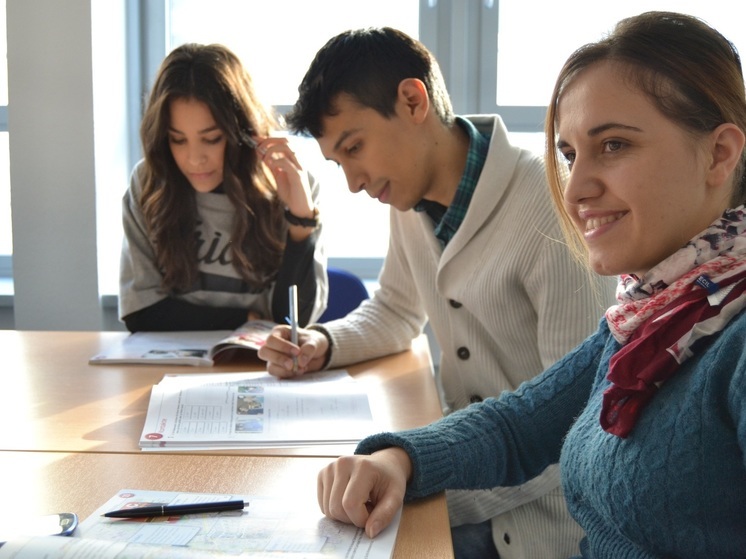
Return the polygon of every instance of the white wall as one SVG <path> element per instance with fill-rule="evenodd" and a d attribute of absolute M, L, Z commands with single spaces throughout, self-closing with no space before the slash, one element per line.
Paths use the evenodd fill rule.
<path fill-rule="evenodd" d="M 14 327 L 23 330 L 99 330 L 102 325 L 102 312 L 98 292 L 94 139 L 92 19 L 91 0 L 7 0 L 7 19 L 11 198 L 13 211 Z M 110 19 L 109 25 L 124 25 Z"/>

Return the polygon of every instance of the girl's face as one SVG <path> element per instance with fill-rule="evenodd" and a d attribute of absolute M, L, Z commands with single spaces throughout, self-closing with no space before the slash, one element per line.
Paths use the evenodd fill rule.
<path fill-rule="evenodd" d="M 558 147 L 567 160 L 571 172 L 564 192 L 564 203 L 569 215 L 584 237 L 591 266 L 598 273 L 605 275 L 632 273 L 641 277 L 651 268 L 675 252 L 722 214 L 729 204 L 722 188 L 710 188 L 708 171 L 712 160 L 705 148 L 708 139 L 697 140 L 659 112 L 646 95 L 625 82 L 623 68 L 614 63 L 602 62 L 588 67 L 575 77 L 560 98 L 558 106 Z"/>
<path fill-rule="evenodd" d="M 225 134 L 217 125 L 209 108 L 203 102 L 192 99 L 180 98 L 170 101 L 170 124 L 168 132 L 170 150 L 178 167 L 195 190 L 202 193 L 211 192 L 223 182 L 223 171 L 226 143 Z"/>

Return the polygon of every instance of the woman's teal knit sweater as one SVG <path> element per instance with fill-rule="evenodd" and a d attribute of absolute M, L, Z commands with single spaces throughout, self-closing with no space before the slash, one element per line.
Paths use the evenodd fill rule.
<path fill-rule="evenodd" d="M 569 510 L 587 534 L 578 553 L 586 558 L 611 559 L 674 557 L 721 559 L 746 556 L 746 312 L 742 312 L 719 334 L 683 364 L 673 378 L 664 383 L 642 413 L 630 435 L 625 440 L 602 430 L 599 420 L 603 391 L 610 385 L 606 378 L 610 358 L 620 348 L 603 320 L 597 332 L 543 374 L 514 391 L 458 411 L 429 426 L 399 433 L 384 433 L 362 440 L 356 452 L 366 454 L 388 446 L 402 446 L 413 460 L 413 475 L 408 487 L 408 500 L 448 489 L 482 489 L 495 486 L 520 484 L 543 471 L 548 465 L 559 462 Z"/>

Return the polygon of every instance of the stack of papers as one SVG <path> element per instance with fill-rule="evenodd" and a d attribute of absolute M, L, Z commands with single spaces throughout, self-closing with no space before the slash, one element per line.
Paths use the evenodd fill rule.
<path fill-rule="evenodd" d="M 266 373 L 216 373 L 188 375 L 167 375 L 153 387 L 146 419 L 139 445 L 145 451 L 289 447 L 323 444 L 346 444 L 355 443 L 376 431 L 364 385 L 356 381 L 344 370 L 311 373 L 295 379 L 278 379 Z"/>
<path fill-rule="evenodd" d="M 235 495 L 218 495 L 125 489 L 121 491 L 81 523 L 72 537 L 52 537 L 20 538 L 6 543 L 0 550 L 0 559 L 40 557 L 54 558 L 79 557 L 149 559 L 173 558 L 194 559 L 224 557 L 236 557 L 302 559 L 312 558 L 357 559 L 387 559 L 391 557 L 400 520 L 400 511 L 389 526 L 374 539 L 369 539 L 362 529 L 325 518 L 317 508 L 299 507 L 295 500 Z M 248 503 L 244 511 L 132 519 L 110 519 L 100 516 L 107 511 L 157 504 L 180 504 L 241 498 Z"/>

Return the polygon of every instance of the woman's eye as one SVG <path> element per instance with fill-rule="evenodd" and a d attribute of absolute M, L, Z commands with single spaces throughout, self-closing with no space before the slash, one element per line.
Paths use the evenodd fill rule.
<path fill-rule="evenodd" d="M 575 153 L 573 152 L 564 152 L 566 153 L 562 153 L 562 155 L 569 169 L 571 169 L 573 164 L 575 160 Z"/>
<path fill-rule="evenodd" d="M 351 155 L 359 151 L 360 147 L 360 143 L 359 142 L 354 144 L 347 149 L 347 154 Z"/>
<path fill-rule="evenodd" d="M 612 140 L 605 142 L 605 151 L 609 152 L 613 152 L 618 151 L 623 148 L 623 143 L 620 141 L 615 140 Z"/>
<path fill-rule="evenodd" d="M 214 145 L 219 143 L 223 140 L 223 136 L 221 135 L 214 138 L 207 138 L 204 140 L 207 144 Z"/>
<path fill-rule="evenodd" d="M 185 143 L 186 141 L 185 139 L 181 138 L 169 137 L 169 143 L 177 145 L 181 145 Z"/>

